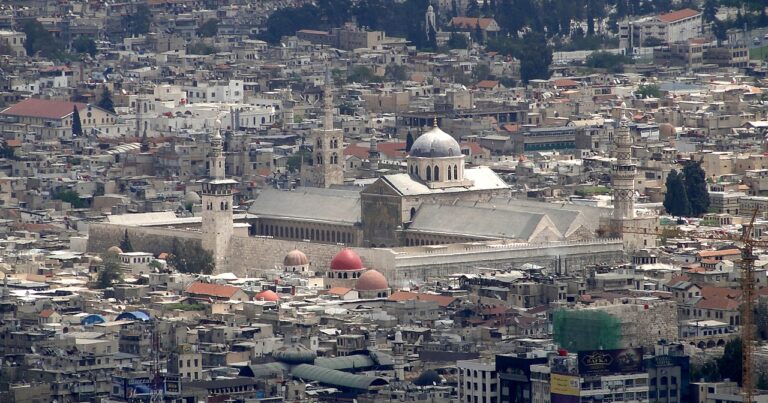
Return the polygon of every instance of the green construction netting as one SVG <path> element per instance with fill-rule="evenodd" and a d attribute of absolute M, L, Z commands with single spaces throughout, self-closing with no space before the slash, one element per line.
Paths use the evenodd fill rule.
<path fill-rule="evenodd" d="M 616 349 L 621 348 L 621 323 L 619 319 L 607 313 L 593 310 L 582 310 L 561 309 L 554 311 L 553 320 L 554 341 L 561 347 L 572 352 L 603 349 Z"/>

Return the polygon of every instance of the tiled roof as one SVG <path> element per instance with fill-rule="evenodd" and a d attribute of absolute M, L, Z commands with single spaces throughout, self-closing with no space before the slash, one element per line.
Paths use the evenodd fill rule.
<path fill-rule="evenodd" d="M 226 285 L 213 284 L 200 282 L 196 282 L 187 287 L 187 293 L 192 294 L 210 296 L 222 298 L 229 298 L 242 289 L 237 287 Z"/>
<path fill-rule="evenodd" d="M 327 292 L 328 294 L 333 295 L 342 296 L 350 292 L 351 290 L 350 288 L 342 287 L 331 287 Z"/>
<path fill-rule="evenodd" d="M 714 250 L 703 250 L 698 253 L 701 258 L 717 257 L 721 256 L 725 256 L 740 255 L 741 253 L 739 249 L 733 248 L 734 249 Z"/>
<path fill-rule="evenodd" d="M 41 311 L 39 315 L 39 316 L 43 318 L 47 318 L 54 314 L 55 312 L 51 309 L 46 309 L 42 311 Z"/>
<path fill-rule="evenodd" d="M 34 98 L 28 98 L 0 112 L 0 115 L 4 115 L 28 117 L 52 119 L 62 119 L 72 113 L 75 105 L 77 105 L 79 112 L 87 108 L 87 104 L 65 101 L 49 100 Z"/>
<path fill-rule="evenodd" d="M 490 89 L 494 88 L 499 85 L 499 81 L 493 80 L 483 80 L 478 82 L 476 86 L 479 88 L 483 88 Z"/>
<path fill-rule="evenodd" d="M 493 18 L 486 18 L 464 17 L 453 17 L 451 21 L 451 25 L 455 27 L 466 28 L 476 28 L 479 23 L 481 29 L 485 30 L 494 22 L 495 22 Z"/>
<path fill-rule="evenodd" d="M 734 310 L 738 309 L 740 305 L 738 301 L 730 298 L 715 296 L 717 297 L 705 298 L 701 299 L 694 307 L 704 309 L 729 310 Z"/>
<path fill-rule="evenodd" d="M 669 22 L 669 23 L 692 17 L 701 13 L 695 10 L 686 8 L 686 9 L 679 10 L 665 14 L 659 15 L 658 18 L 661 21 L 665 22 Z"/>

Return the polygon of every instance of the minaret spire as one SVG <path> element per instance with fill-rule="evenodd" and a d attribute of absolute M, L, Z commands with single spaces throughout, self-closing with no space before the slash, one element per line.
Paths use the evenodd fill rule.
<path fill-rule="evenodd" d="M 612 176 L 614 213 L 613 213 L 614 219 L 630 219 L 635 217 L 634 208 L 634 184 L 636 173 L 636 165 L 632 162 L 631 155 L 632 138 L 629 129 L 629 119 L 623 115 L 616 136 L 616 156 L 617 160 L 612 169 Z"/>
<path fill-rule="evenodd" d="M 326 69 L 324 86 L 323 95 L 323 111 L 324 115 L 323 122 L 323 130 L 333 130 L 333 87 L 331 74 L 330 69 Z"/>

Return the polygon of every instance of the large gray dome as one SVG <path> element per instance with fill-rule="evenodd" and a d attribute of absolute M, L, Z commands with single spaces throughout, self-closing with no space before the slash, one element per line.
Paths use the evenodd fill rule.
<path fill-rule="evenodd" d="M 412 157 L 440 158 L 445 157 L 454 157 L 462 155 L 459 143 L 450 135 L 436 126 L 429 131 L 421 135 L 414 143 L 409 154 Z"/>

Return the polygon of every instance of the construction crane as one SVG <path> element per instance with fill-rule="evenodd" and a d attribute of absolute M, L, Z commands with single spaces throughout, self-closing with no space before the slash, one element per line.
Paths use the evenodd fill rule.
<path fill-rule="evenodd" d="M 705 237 L 706 239 L 734 241 L 741 252 L 741 288 L 743 300 L 741 308 L 742 379 L 742 390 L 743 402 L 753 403 L 755 385 L 754 384 L 754 365 L 752 360 L 754 349 L 754 317 L 755 293 L 754 264 L 758 257 L 754 253 L 754 248 L 768 248 L 768 240 L 753 239 L 755 221 L 759 210 L 755 208 L 747 225 L 743 225 L 741 234 L 737 236 L 720 233 Z M 668 234 L 656 230 L 643 230 L 621 229 L 620 233 L 663 236 Z"/>

